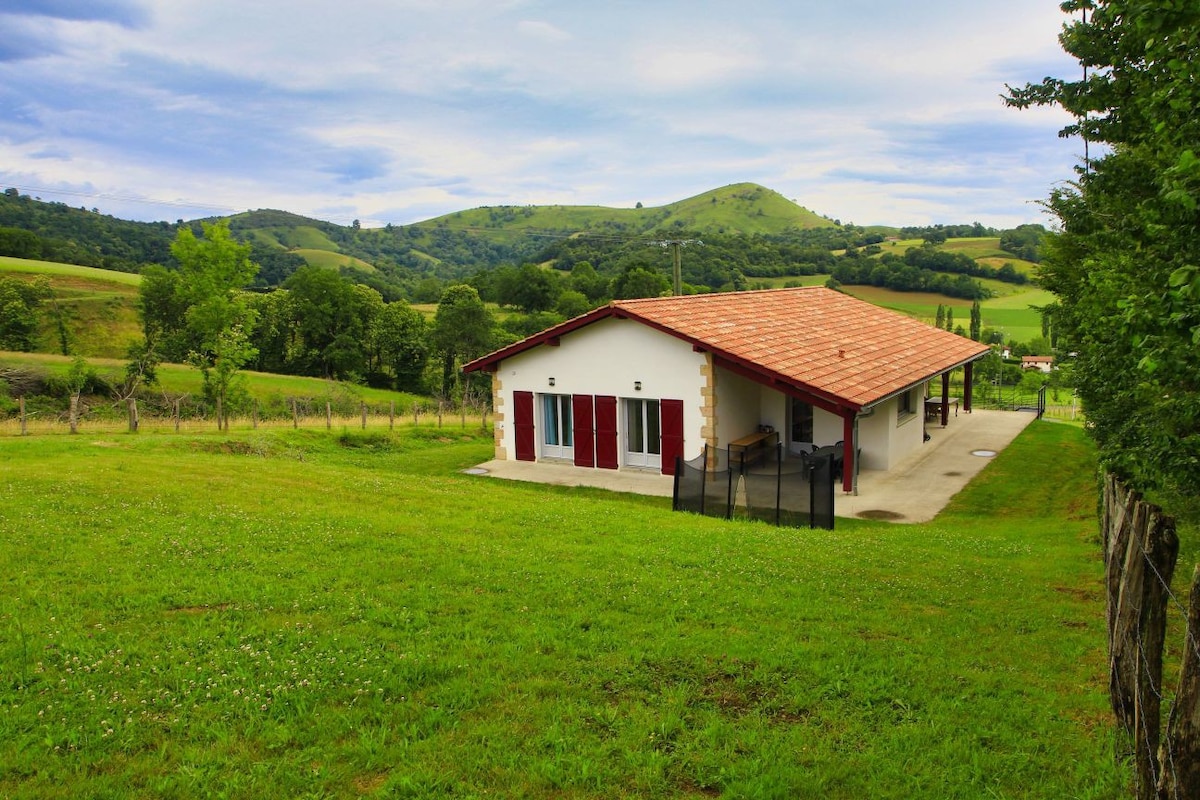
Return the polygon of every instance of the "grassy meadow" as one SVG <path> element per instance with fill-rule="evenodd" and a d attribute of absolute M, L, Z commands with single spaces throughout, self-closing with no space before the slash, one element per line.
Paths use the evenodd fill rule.
<path fill-rule="evenodd" d="M 1101 566 L 1096 538 L 1093 453 L 1078 428 L 1036 422 L 932 523 L 911 526 L 841 519 L 835 531 L 798 530 L 672 513 L 667 500 L 501 481 L 460 472 L 491 456 L 490 435 L 430 429 L 375 433 L 275 430 L 228 435 L 0 437 L 0 583 L 0 798 L 148 797 L 909 798 L 1114 798 L 1126 796 L 1126 774 L 1115 765 L 1106 687 Z"/>
<path fill-rule="evenodd" d="M 135 304 L 141 279 L 140 275 L 95 268 L 0 256 L 0 276 L 30 281 L 40 276 L 46 277 L 54 294 L 54 301 L 45 301 L 43 308 L 48 310 L 56 306 L 63 317 L 72 349 L 86 356 L 119 357 L 125 353 L 129 345 L 141 335 L 141 326 L 137 316 Z M 59 352 L 61 348 L 59 334 L 51 314 L 44 311 L 38 337 L 38 349 L 47 352 Z"/>

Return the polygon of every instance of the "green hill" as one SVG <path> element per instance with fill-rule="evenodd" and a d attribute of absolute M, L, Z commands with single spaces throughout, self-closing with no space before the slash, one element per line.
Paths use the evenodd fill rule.
<path fill-rule="evenodd" d="M 70 351 L 86 356 L 121 357 L 142 332 L 135 308 L 141 275 L 96 268 L 0 256 L 0 276 L 31 283 L 40 277 L 47 281 L 52 295 L 42 302 L 43 312 L 39 315 L 37 350 L 43 352 L 62 352 L 64 335 Z"/>
<path fill-rule="evenodd" d="M 772 190 L 749 182 L 731 185 L 663 206 L 626 209 L 591 206 L 510 206 L 484 207 L 437 217 L 417 226 L 478 232 L 499 231 L 522 235 L 552 233 L 565 236 L 586 233 L 604 233 L 631 237 L 663 235 L 683 230 L 696 235 L 712 234 L 779 235 L 791 231 L 837 227 L 834 222 L 798 205 Z"/>

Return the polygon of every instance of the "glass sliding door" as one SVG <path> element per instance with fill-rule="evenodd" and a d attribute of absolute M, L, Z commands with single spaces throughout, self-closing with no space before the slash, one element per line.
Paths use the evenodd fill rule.
<path fill-rule="evenodd" d="M 573 459 L 572 404 L 571 395 L 561 395 L 545 394 L 540 396 L 542 401 L 542 457 Z"/>
<path fill-rule="evenodd" d="M 625 456 L 624 463 L 628 466 L 655 468 L 661 468 L 661 426 L 659 400 L 624 399 L 625 409 Z"/>

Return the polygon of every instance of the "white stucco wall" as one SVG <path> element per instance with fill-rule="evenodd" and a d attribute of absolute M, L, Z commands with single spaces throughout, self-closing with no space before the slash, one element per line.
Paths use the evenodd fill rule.
<path fill-rule="evenodd" d="M 859 418 L 859 439 L 863 446 L 861 469 L 888 470 L 924 443 L 924 428 L 923 389 L 919 387 L 912 390 L 914 412 L 901 419 L 899 415 L 900 403 L 899 398 L 893 398 L 877 406 L 871 416 Z"/>
<path fill-rule="evenodd" d="M 716 393 L 717 431 L 718 447 L 726 447 L 730 441 L 755 432 L 760 424 L 769 424 L 762 416 L 761 410 L 762 386 L 749 380 L 719 368 L 716 372 Z"/>
<path fill-rule="evenodd" d="M 535 393 L 603 395 L 649 400 L 678 399 L 684 403 L 684 459 L 691 459 L 702 453 L 701 370 L 706 358 L 682 340 L 629 320 L 606 319 L 565 335 L 556 348 L 545 344 L 501 361 L 496 377 L 500 380 L 500 401 L 504 416 L 496 441 L 509 458 L 515 458 L 516 447 L 513 422 L 513 391 L 529 391 Z M 624 415 L 618 412 L 618 429 L 623 435 Z M 535 407 L 535 425 L 541 427 L 540 410 Z M 635 382 L 641 382 L 641 391 L 635 390 Z M 554 387 L 549 386 L 550 378 L 554 378 Z"/>

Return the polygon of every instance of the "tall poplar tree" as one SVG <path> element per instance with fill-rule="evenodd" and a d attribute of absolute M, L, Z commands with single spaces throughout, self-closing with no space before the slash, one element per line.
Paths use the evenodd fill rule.
<path fill-rule="evenodd" d="M 1078 80 L 1051 78 L 1010 91 L 1006 102 L 1018 108 L 1040 105 L 1060 106 L 1076 119 L 1060 135 L 1083 137 L 1092 156 L 1078 166 L 1075 181 L 1053 190 L 1045 204 L 1058 219 L 1061 231 L 1049 237 L 1040 280 L 1062 300 L 1054 318 L 1063 348 L 1079 353 L 1074 373 L 1082 403 L 1105 465 L 1139 489 L 1157 488 L 1192 494 L 1200 491 L 1200 260 L 1200 59 L 1200 3 L 1135 0 L 1073 0 L 1060 4 L 1065 12 L 1081 15 L 1065 26 L 1059 42 L 1082 66 Z"/>

